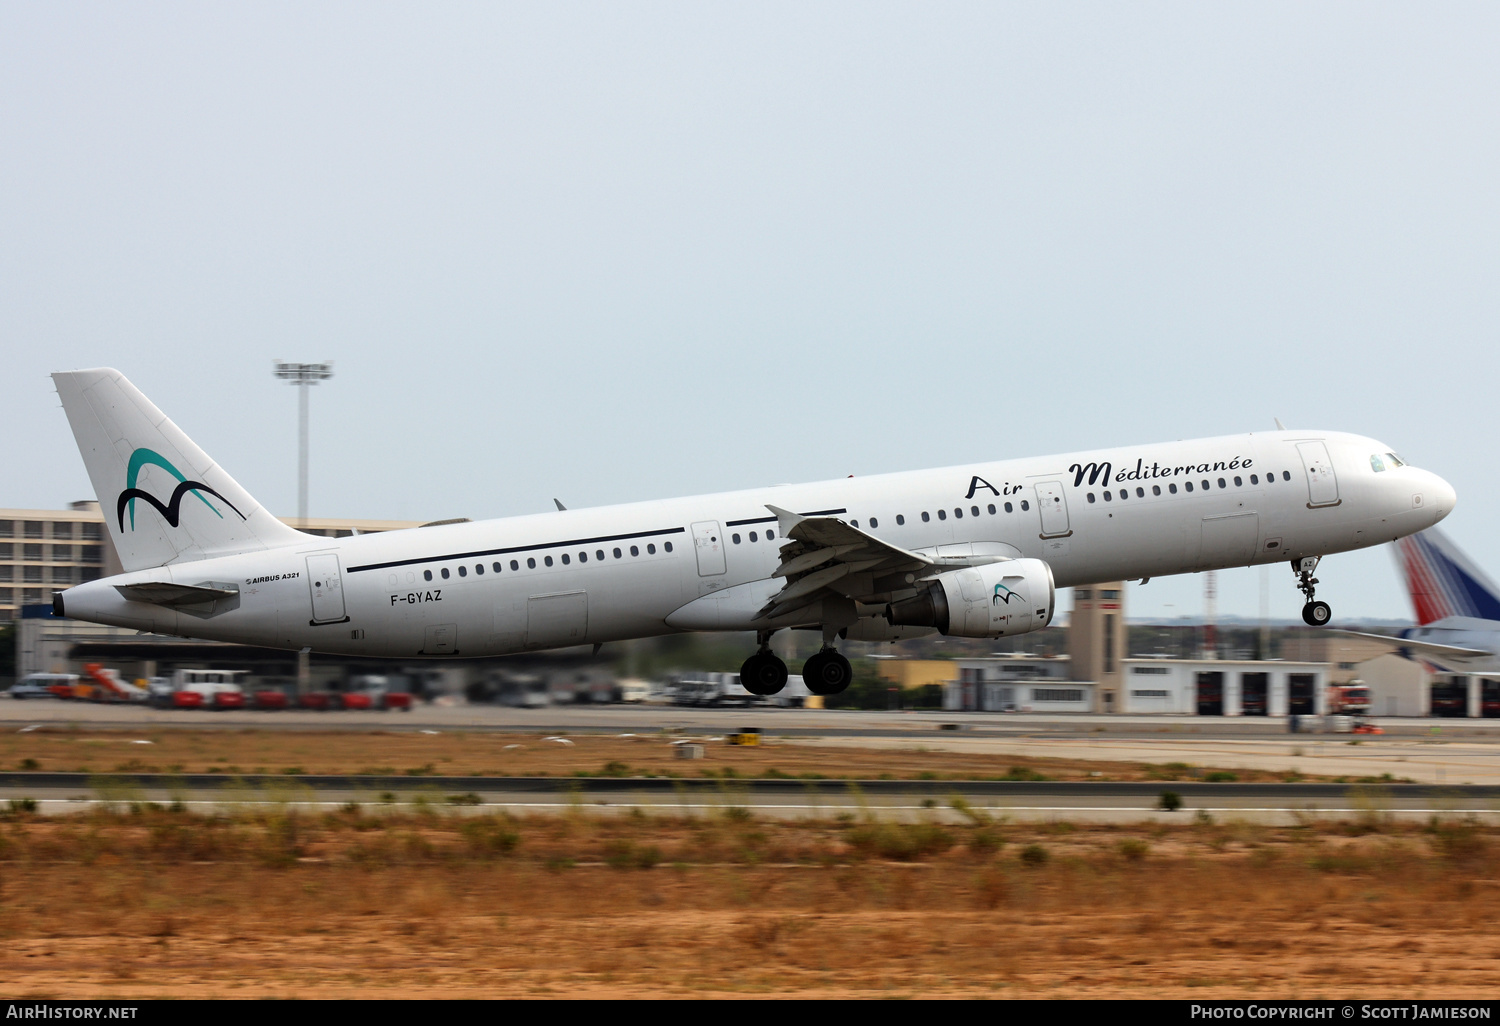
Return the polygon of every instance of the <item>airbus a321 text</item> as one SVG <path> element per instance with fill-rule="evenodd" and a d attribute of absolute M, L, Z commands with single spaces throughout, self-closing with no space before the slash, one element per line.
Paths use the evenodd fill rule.
<path fill-rule="evenodd" d="M 836 694 L 850 683 L 850 663 L 834 648 L 837 639 L 896 640 L 932 633 L 990 639 L 1038 630 L 1054 619 L 1056 588 L 1274 562 L 1291 563 L 1309 624 L 1327 624 L 1331 610 L 1315 598 L 1315 566 L 1324 555 L 1393 541 L 1430 527 L 1452 511 L 1456 493 L 1442 478 L 1402 462 L 1381 441 L 1332 431 L 1277 431 L 1012 460 L 412 529 L 335 539 L 302 534 L 273 517 L 118 372 L 97 368 L 53 375 L 125 572 L 58 593 L 56 614 L 165 634 L 316 652 L 403 658 L 485 656 L 694 631 L 755 631 L 760 645 L 741 669 L 744 686 L 758 695 L 778 692 L 789 672 L 767 643 L 777 629 L 819 630 L 824 645 L 802 668 L 814 693 Z"/>

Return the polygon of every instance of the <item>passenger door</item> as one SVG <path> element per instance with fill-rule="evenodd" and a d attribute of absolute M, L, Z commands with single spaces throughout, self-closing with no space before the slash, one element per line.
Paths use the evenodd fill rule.
<path fill-rule="evenodd" d="M 726 565 L 722 531 L 718 522 L 697 522 L 691 525 L 700 577 L 723 575 L 726 571 Z"/>
<path fill-rule="evenodd" d="M 1066 505 L 1062 483 L 1059 481 L 1040 482 L 1036 486 L 1038 506 L 1041 518 L 1041 538 L 1063 537 L 1071 534 L 1068 511 Z"/>
<path fill-rule="evenodd" d="M 338 556 L 332 553 L 307 556 L 306 562 L 312 605 L 312 625 L 347 621 L 341 583 L 341 575 Z"/>
<path fill-rule="evenodd" d="M 1324 441 L 1300 442 L 1297 447 L 1303 461 L 1309 489 L 1308 507 L 1334 506 L 1340 503 L 1337 482 L 1332 462 Z"/>

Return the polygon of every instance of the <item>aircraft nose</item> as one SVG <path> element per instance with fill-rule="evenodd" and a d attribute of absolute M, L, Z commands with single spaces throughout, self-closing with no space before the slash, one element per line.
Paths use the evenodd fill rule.
<path fill-rule="evenodd" d="M 1451 513 L 1456 503 L 1456 491 L 1446 480 L 1431 472 L 1424 472 L 1427 480 L 1423 484 L 1423 492 L 1422 503 L 1432 511 L 1435 523 Z"/>

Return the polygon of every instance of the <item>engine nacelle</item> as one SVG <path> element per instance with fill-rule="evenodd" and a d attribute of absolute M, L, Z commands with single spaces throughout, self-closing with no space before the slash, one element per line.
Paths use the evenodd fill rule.
<path fill-rule="evenodd" d="M 976 638 L 997 638 L 1039 630 L 1050 623 L 1055 606 L 1055 585 L 1049 564 L 1029 557 L 946 572 L 927 583 L 915 597 L 891 603 L 887 608 L 887 618 L 892 625 L 934 627 L 943 635 Z"/>

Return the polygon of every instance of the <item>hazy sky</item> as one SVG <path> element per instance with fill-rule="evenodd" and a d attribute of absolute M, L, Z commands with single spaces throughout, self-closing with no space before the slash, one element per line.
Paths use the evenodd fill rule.
<path fill-rule="evenodd" d="M 266 506 L 290 516 L 296 508 L 296 394 L 271 376 L 272 359 L 335 360 L 337 377 L 313 393 L 312 514 L 376 518 L 487 517 L 663 496 L 1116 445 L 1291 426 L 1365 432 L 1453 482 L 1461 501 L 1446 530 L 1498 576 L 1495 380 L 1500 322 L 1500 8 L 1492 4 L 805 3 L 43 4 L 0 1 L 0 315 L 7 421 L 0 506 L 55 508 L 92 492 L 47 373 L 102 364 L 120 368 Z M 1341 616 L 1406 616 L 1409 608 L 1387 551 L 1330 557 L 1319 590 Z M 1131 589 L 1132 615 L 1198 613 L 1202 578 L 1190 576 Z M 1257 614 L 1260 571 L 1221 573 L 1221 611 Z M 1294 617 L 1302 601 L 1283 566 L 1271 570 L 1271 614 Z"/>

